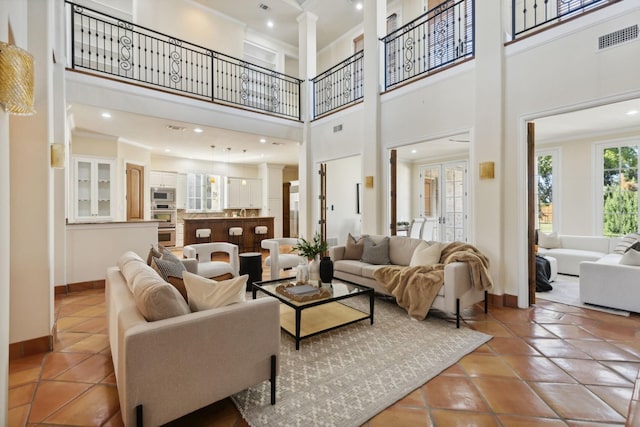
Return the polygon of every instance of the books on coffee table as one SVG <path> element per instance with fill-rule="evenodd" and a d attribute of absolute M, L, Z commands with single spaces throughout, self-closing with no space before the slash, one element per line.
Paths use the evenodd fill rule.
<path fill-rule="evenodd" d="M 313 286 L 309 285 L 300 285 L 296 286 L 292 286 L 286 289 L 288 293 L 295 295 L 307 295 L 316 293 L 320 290 L 319 289 Z"/>

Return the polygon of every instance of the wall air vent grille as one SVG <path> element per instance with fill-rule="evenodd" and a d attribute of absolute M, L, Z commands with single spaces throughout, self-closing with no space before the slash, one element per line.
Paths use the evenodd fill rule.
<path fill-rule="evenodd" d="M 638 38 L 638 24 L 625 28 L 619 30 L 599 37 L 599 50 L 607 48 L 626 42 L 633 40 Z"/>

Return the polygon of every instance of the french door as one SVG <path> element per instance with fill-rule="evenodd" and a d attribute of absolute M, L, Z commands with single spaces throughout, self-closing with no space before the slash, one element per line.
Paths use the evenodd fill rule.
<path fill-rule="evenodd" d="M 467 161 L 460 161 L 440 164 L 426 165 L 420 170 L 421 188 L 421 215 L 426 219 L 422 239 L 427 240 L 434 240 L 443 242 L 462 241 L 467 242 Z"/>

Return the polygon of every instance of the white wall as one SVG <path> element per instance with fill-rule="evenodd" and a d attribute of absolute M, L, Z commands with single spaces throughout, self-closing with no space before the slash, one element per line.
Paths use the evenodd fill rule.
<path fill-rule="evenodd" d="M 361 214 L 356 213 L 356 184 L 361 183 L 360 192 L 364 190 L 361 180 L 361 156 L 352 156 L 327 162 L 327 197 L 326 201 L 327 211 L 327 238 L 337 238 L 338 244 L 344 244 L 349 233 L 356 235 L 361 235 Z M 364 208 L 361 203 L 360 209 Z"/>
<path fill-rule="evenodd" d="M 504 163 L 497 168 L 503 168 L 504 253 L 502 261 L 506 267 L 504 273 L 505 293 L 525 295 L 523 284 L 526 279 L 526 176 L 522 173 L 526 168 L 526 134 L 525 120 L 561 113 L 639 96 L 640 86 L 637 71 L 640 67 L 640 43 L 636 41 L 597 52 L 597 41 L 599 36 L 636 24 L 640 19 L 640 9 L 636 3 L 621 2 L 550 30 L 539 36 L 512 45 L 506 48 L 505 75 L 505 115 L 503 135 Z M 565 214 L 568 207 L 563 203 Z"/>
<path fill-rule="evenodd" d="M 416 166 L 411 163 L 397 161 L 397 171 L 396 175 L 397 183 L 396 209 L 397 221 L 402 221 L 411 222 L 411 219 L 417 216 L 416 214 L 418 207 L 414 202 L 415 197 L 419 192 L 419 188 L 420 180 L 415 178 L 415 172 Z"/>

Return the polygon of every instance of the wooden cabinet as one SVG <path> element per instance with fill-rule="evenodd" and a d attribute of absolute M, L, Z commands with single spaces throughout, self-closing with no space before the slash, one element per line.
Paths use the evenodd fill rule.
<path fill-rule="evenodd" d="M 150 187 L 169 188 L 177 188 L 177 174 L 174 172 L 150 171 Z"/>
<path fill-rule="evenodd" d="M 195 232 L 197 229 L 206 228 L 211 229 L 211 241 L 228 242 L 229 240 L 228 230 L 232 227 L 243 227 L 243 235 L 241 243 L 241 252 L 253 251 L 253 244 L 255 235 L 254 231 L 256 226 L 263 225 L 268 227 L 268 235 L 264 238 L 273 238 L 274 222 L 274 217 L 238 217 L 234 218 L 220 217 L 208 218 L 184 219 L 184 235 L 183 239 L 184 245 L 187 245 L 196 243 Z"/>
<path fill-rule="evenodd" d="M 225 183 L 225 209 L 239 209 L 243 208 L 260 209 L 262 208 L 262 181 L 258 179 L 226 178 Z"/>
<path fill-rule="evenodd" d="M 72 220 L 78 221 L 113 220 L 114 178 L 114 169 L 115 162 L 112 160 L 83 157 L 73 157 L 73 199 Z"/>

